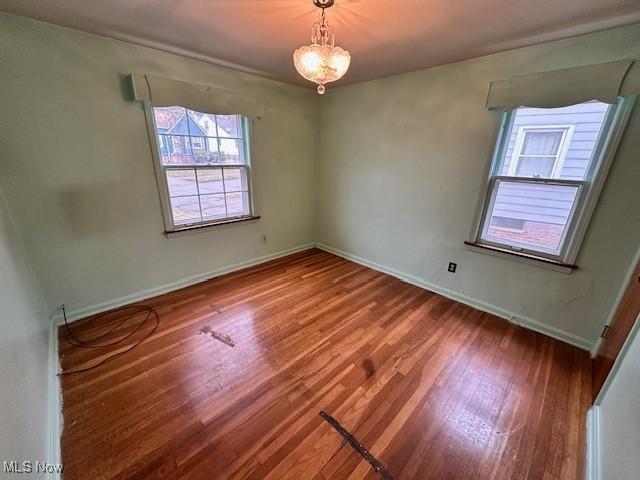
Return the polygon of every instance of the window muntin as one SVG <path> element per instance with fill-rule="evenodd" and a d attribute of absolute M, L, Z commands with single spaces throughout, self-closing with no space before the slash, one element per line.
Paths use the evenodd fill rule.
<path fill-rule="evenodd" d="M 489 177 L 474 242 L 542 257 L 565 263 L 573 261 L 577 252 L 576 232 L 585 230 L 581 226 L 595 198 L 594 184 L 601 186 L 606 171 L 602 161 L 612 131 L 618 127 L 620 104 L 613 105 L 593 101 L 566 107 L 545 109 L 523 107 L 504 113 Z"/>
<path fill-rule="evenodd" d="M 238 115 L 218 115 L 201 113 L 178 106 L 164 107 L 151 107 L 157 141 L 159 166 L 165 199 L 168 230 L 219 222 L 224 220 L 252 215 L 250 192 L 250 166 L 247 153 L 246 120 Z"/>

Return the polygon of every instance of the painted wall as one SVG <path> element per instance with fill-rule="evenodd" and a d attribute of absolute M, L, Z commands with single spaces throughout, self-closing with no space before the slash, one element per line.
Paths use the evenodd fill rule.
<path fill-rule="evenodd" d="M 1 72 L 2 76 L 0 130 L 1 169 L 0 184 L 4 187 L 11 211 L 18 212 L 17 223 L 50 309 L 64 302 L 73 311 L 314 241 L 314 164 L 317 128 L 316 97 L 312 91 L 159 51 L 5 14 L 0 16 Z M 131 72 L 150 73 L 234 90 L 265 99 L 265 116 L 253 125 L 254 200 L 260 220 L 169 239 L 163 235 L 164 227 L 142 105 L 131 101 L 125 76 Z"/>
<path fill-rule="evenodd" d="M 638 453 L 640 449 L 640 336 L 636 327 L 635 337 L 630 339 L 630 343 L 623 357 L 619 359 L 620 363 L 616 368 L 615 374 L 600 403 L 599 414 L 600 420 L 601 480 L 634 480 L 638 478 L 640 470 L 640 457 Z"/>
<path fill-rule="evenodd" d="M 484 107 L 489 81 L 516 75 L 626 58 L 640 58 L 640 24 L 534 46 L 378 80 L 329 90 L 320 103 L 322 133 L 318 166 L 318 241 L 451 291 L 543 324 L 547 330 L 567 332 L 566 338 L 586 346 L 593 343 L 607 317 L 640 238 L 640 189 L 640 162 L 636 161 L 640 143 L 640 108 L 635 109 L 577 261 L 580 269 L 571 275 L 466 250 L 463 244 L 470 230 L 483 178 L 496 137 L 498 116 Z M 458 272 L 453 275 L 447 272 L 448 261 L 458 262 Z"/>
<path fill-rule="evenodd" d="M 48 417 L 49 407 L 47 397 L 49 376 L 48 329 L 49 322 L 44 303 L 9 214 L 0 189 L 0 332 L 0 450 L 0 463 L 6 461 L 43 461 L 48 455 L 49 421 Z"/>

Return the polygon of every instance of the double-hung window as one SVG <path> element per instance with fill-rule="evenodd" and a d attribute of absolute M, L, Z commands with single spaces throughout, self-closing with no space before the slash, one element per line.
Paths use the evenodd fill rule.
<path fill-rule="evenodd" d="M 521 107 L 502 113 L 501 123 L 489 173 L 484 186 L 470 242 L 475 245 L 559 264 L 573 265 L 584 233 L 612 159 L 616 145 L 633 102 L 630 98 L 619 97 L 619 103 L 611 104 L 594 101 L 556 108 L 535 108 Z"/>
<path fill-rule="evenodd" d="M 167 230 L 172 231 L 252 217 L 252 212 L 248 139 L 248 120 L 240 115 L 218 115 L 199 112 L 179 106 L 151 107 L 155 138 L 157 171 Z"/>

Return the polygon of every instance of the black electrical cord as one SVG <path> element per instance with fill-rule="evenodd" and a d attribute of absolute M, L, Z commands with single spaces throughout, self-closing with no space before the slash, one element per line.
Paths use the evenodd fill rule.
<path fill-rule="evenodd" d="M 79 348 L 94 349 L 112 347 L 125 344 L 124 342 L 144 327 L 150 321 L 155 321 L 154 325 L 150 331 L 138 341 L 131 345 L 128 349 L 115 353 L 96 364 L 86 368 L 60 372 L 60 376 L 90 371 L 120 356 L 129 352 L 153 335 L 159 326 L 160 322 L 160 318 L 158 313 L 153 307 L 146 305 L 134 305 L 122 307 L 94 316 L 91 321 L 96 321 L 121 312 L 132 311 L 129 315 L 125 316 L 106 332 L 93 338 L 83 339 L 73 332 L 68 322 L 65 306 L 61 305 L 67 335 L 66 339 L 72 345 Z M 104 343 L 97 342 L 109 336 L 116 330 L 124 325 L 140 313 L 146 313 L 146 316 L 130 331 L 125 335 L 115 340 Z"/>

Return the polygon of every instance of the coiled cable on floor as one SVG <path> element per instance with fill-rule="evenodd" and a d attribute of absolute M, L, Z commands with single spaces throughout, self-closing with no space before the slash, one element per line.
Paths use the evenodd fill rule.
<path fill-rule="evenodd" d="M 158 313 L 153 307 L 141 304 L 121 307 L 92 317 L 91 321 L 96 322 L 109 316 L 116 315 L 121 312 L 131 312 L 118 321 L 107 332 L 91 338 L 81 338 L 72 330 L 67 318 L 65 305 L 61 305 L 66 332 L 67 332 L 66 339 L 70 344 L 78 348 L 91 349 L 97 349 L 113 347 L 124 345 L 126 341 L 151 321 L 155 322 L 150 331 L 140 339 L 134 343 L 127 349 L 117 352 L 107 357 L 98 363 L 85 368 L 67 371 L 62 371 L 58 375 L 67 375 L 89 371 L 101 366 L 114 359 L 131 351 L 155 333 L 159 326 L 160 322 L 160 318 Z M 109 340 L 110 335 L 120 328 L 125 326 L 128 322 L 141 313 L 146 313 L 142 320 L 133 327 L 133 329 L 123 336 L 114 340 Z"/>

